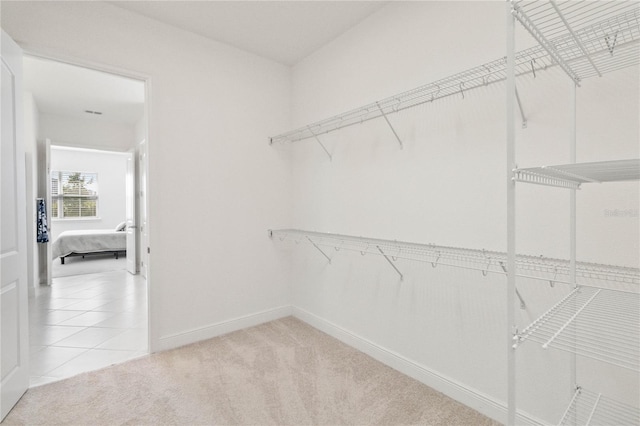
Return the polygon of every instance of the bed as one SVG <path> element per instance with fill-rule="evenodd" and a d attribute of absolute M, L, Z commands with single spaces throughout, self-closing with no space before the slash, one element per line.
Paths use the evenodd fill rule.
<path fill-rule="evenodd" d="M 53 243 L 52 248 L 53 259 L 60 257 L 62 265 L 65 263 L 65 258 L 75 256 L 81 256 L 112 253 L 117 260 L 120 254 L 126 253 L 126 233 L 121 225 L 115 230 L 75 230 L 62 232 Z"/>

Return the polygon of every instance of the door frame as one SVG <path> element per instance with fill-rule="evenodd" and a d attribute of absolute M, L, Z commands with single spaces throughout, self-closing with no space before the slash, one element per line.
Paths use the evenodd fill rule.
<path fill-rule="evenodd" d="M 141 81 L 145 86 L 145 96 L 143 122 L 144 139 L 147 143 L 147 152 L 144 171 L 147 187 L 144 195 L 147 208 L 147 226 L 149 230 L 152 222 L 149 206 L 149 194 L 152 190 L 150 183 L 151 169 L 149 165 L 150 152 L 149 143 L 152 139 L 151 132 L 151 105 L 152 79 L 149 74 L 134 71 L 107 64 L 87 60 L 67 55 L 48 48 L 42 48 L 18 43 L 23 50 L 23 54 L 37 58 L 54 61 L 101 72 Z M 160 334 L 157 320 L 159 313 L 155 312 L 154 307 L 159 305 L 154 301 L 160 297 L 151 285 L 152 279 L 151 266 L 152 262 L 150 251 L 151 237 L 149 234 L 147 241 L 147 247 L 141 247 L 141 251 L 147 251 L 144 256 L 147 263 L 147 272 L 146 281 L 148 302 L 147 306 L 148 328 L 148 343 L 149 353 L 157 352 L 159 346 Z"/>
<path fill-rule="evenodd" d="M 126 202 L 125 228 L 126 236 L 126 270 L 132 274 L 138 274 L 139 270 L 138 261 L 140 248 L 137 243 L 138 237 L 138 224 L 140 221 L 140 212 L 137 205 L 137 197 L 136 195 L 139 190 L 137 181 L 139 181 L 138 174 L 139 172 L 136 166 L 138 162 L 137 146 L 127 152 L 126 188 L 125 192 Z"/>

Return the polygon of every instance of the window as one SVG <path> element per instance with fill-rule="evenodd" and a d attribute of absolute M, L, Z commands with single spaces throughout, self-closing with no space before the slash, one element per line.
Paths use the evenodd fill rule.
<path fill-rule="evenodd" d="M 52 218 L 93 218 L 97 217 L 98 197 L 98 178 L 97 173 L 58 171 L 51 171 Z"/>

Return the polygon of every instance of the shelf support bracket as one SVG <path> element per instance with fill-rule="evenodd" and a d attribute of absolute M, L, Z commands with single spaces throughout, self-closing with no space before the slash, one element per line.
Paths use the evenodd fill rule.
<path fill-rule="evenodd" d="M 515 292 L 520 302 L 520 308 L 522 309 L 526 309 L 526 304 L 518 289 L 516 288 L 515 287 Z M 506 274 L 507 273 L 507 269 L 504 263 L 503 262 L 499 262 L 502 269 L 505 273 Z"/>
<path fill-rule="evenodd" d="M 382 115 L 395 137 L 399 143 L 400 144 L 400 148 L 403 149 L 403 143 L 386 115 L 380 105 L 379 102 L 375 102 Z"/>
<path fill-rule="evenodd" d="M 330 264 L 331 262 L 331 258 L 309 237 L 307 235 L 306 238 L 322 255 L 327 259 Z"/>
<path fill-rule="evenodd" d="M 611 56 L 613 56 L 617 40 L 618 32 L 616 32 L 611 43 L 610 42 L 611 37 L 609 35 L 605 36 L 605 40 L 606 44 Z"/>
<path fill-rule="evenodd" d="M 515 93 L 515 95 L 520 113 L 522 121 L 522 127 L 523 129 L 527 128 L 527 120 L 524 112 L 519 94 L 519 93 L 516 86 Z"/>
<path fill-rule="evenodd" d="M 384 257 L 394 270 L 399 274 L 401 282 L 402 280 L 403 282 L 403 275 L 384 252 L 383 251 L 379 246 L 375 246 Z"/>
<path fill-rule="evenodd" d="M 330 161 L 332 160 L 332 156 L 320 140 L 316 133 L 314 133 L 310 126 L 307 126 L 307 127 L 309 131 L 315 139 L 325 152 L 328 156 Z"/>

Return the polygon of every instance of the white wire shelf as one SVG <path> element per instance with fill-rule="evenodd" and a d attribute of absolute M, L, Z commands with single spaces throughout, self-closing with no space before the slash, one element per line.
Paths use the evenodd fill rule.
<path fill-rule="evenodd" d="M 581 387 L 577 387 L 572 399 L 558 426 L 593 425 L 609 425 L 613 426 L 626 425 L 636 425 L 640 424 L 640 409 L 618 401 L 596 392 Z"/>
<path fill-rule="evenodd" d="M 516 53 L 515 64 L 515 76 L 532 75 L 559 65 L 578 82 L 584 78 L 602 74 L 640 63 L 639 47 L 640 43 L 639 8 L 637 2 L 586 2 L 595 4 L 606 3 L 610 5 L 577 8 L 572 5 L 584 2 L 571 1 L 558 4 L 560 8 L 571 11 L 572 24 L 581 44 L 587 47 L 583 50 L 577 46 L 573 35 L 554 21 L 549 22 L 543 21 L 541 27 L 547 34 L 546 43 Z M 506 81 L 506 58 L 500 58 L 410 90 L 270 138 L 270 143 L 294 142 L 314 138 L 330 132 L 381 117 L 388 120 L 387 116 L 413 107 L 451 96 L 464 97 L 467 91 Z M 515 2 L 514 15 L 520 19 L 526 19 L 530 13 L 536 21 L 546 19 L 552 14 L 547 8 L 554 8 L 549 4 L 541 5 L 537 2 Z M 590 62 L 596 63 L 599 71 L 595 72 Z"/>
<path fill-rule="evenodd" d="M 514 337 L 514 349 L 527 340 L 541 344 L 544 349 L 555 348 L 636 371 L 640 371 L 640 294 L 587 287 L 577 287 L 564 298 Z"/>
<path fill-rule="evenodd" d="M 491 62 L 471 68 L 436 81 L 384 99 L 371 103 L 288 132 L 270 138 L 270 143 L 294 142 L 316 137 L 333 131 L 399 112 L 420 105 L 455 95 L 463 99 L 467 91 L 504 81 L 506 77 L 506 61 L 504 57 Z M 543 71 L 555 65 L 544 49 L 538 46 L 516 53 L 516 75 L 521 76 Z"/>
<path fill-rule="evenodd" d="M 517 169 L 514 170 L 514 180 L 521 182 L 576 189 L 579 189 L 581 184 L 588 183 L 618 182 L 623 181 L 640 180 L 640 159 L 631 159 L 627 160 L 623 160 L 583 163 L 570 164 Z"/>
<path fill-rule="evenodd" d="M 443 246 L 335 234 L 292 229 L 281 229 L 279 230 L 270 230 L 269 234 L 274 240 L 296 244 L 305 243 L 312 244 L 330 263 L 333 255 L 343 250 L 358 252 L 362 255 L 372 254 L 384 256 L 402 277 L 396 261 L 400 259 L 405 260 L 430 263 L 432 267 L 446 266 L 479 271 L 484 276 L 491 274 L 506 275 L 507 254 L 503 252 Z M 576 262 L 576 280 L 581 286 L 612 289 L 633 293 L 640 293 L 640 269 L 634 268 L 583 262 Z M 556 283 L 574 285 L 570 279 L 570 266 L 568 260 L 534 256 L 518 255 L 516 259 L 517 276 L 546 282 L 552 285 Z"/>
<path fill-rule="evenodd" d="M 640 52 L 637 47 L 640 36 L 640 4 L 636 1 L 546 1 L 512 0 L 512 14 L 571 78 L 578 84 L 584 78 L 602 75 L 640 62 Z"/>

